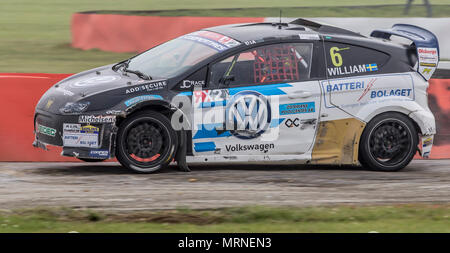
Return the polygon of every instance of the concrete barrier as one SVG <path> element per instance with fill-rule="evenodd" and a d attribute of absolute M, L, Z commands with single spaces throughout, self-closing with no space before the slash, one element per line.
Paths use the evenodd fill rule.
<path fill-rule="evenodd" d="M 0 161 L 78 161 L 75 159 L 60 156 L 61 148 L 55 147 L 50 147 L 50 151 L 45 151 L 32 147 L 32 143 L 34 139 L 33 128 L 33 119 L 35 107 L 40 97 L 44 94 L 47 89 L 60 80 L 71 74 L 0 74 L 0 93 L 2 97 L 0 101 L 0 113 L 1 117 L 0 126 Z M 435 139 L 435 144 L 433 148 L 431 158 L 450 158 L 450 79 L 432 79 L 430 82 L 429 93 L 430 107 L 436 116 L 438 133 Z"/>
<path fill-rule="evenodd" d="M 84 50 L 93 49 L 97 49 L 114 52 L 141 52 L 159 44 L 187 33 L 202 29 L 208 27 L 236 23 L 262 22 L 265 18 L 217 17 L 171 17 L 149 16 L 134 16 L 88 13 L 77 13 L 72 16 L 71 30 L 72 34 L 72 47 L 79 48 Z"/>

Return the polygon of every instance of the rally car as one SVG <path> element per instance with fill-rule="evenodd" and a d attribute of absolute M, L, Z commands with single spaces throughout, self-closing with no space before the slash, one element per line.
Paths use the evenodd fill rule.
<path fill-rule="evenodd" d="M 44 94 L 37 105 L 34 118 L 35 134 L 34 146 L 46 149 L 48 145 L 63 146 L 62 155 L 75 157 L 84 161 L 100 161 L 115 157 L 124 166 L 137 172 L 148 173 L 157 171 L 176 161 L 180 170 L 189 171 L 189 164 L 269 164 L 316 164 L 361 165 L 365 168 L 384 171 L 396 171 L 405 167 L 418 151 L 423 157 L 429 157 L 436 129 L 434 117 L 427 105 L 427 82 L 435 70 L 439 60 L 439 46 L 435 34 L 417 26 L 398 24 L 389 29 L 372 31 L 370 38 L 347 30 L 302 19 L 297 19 L 289 23 L 257 23 L 235 24 L 208 28 L 176 38 L 126 60 L 73 75 L 57 83 Z M 390 36 L 407 38 L 408 43 L 393 42 Z"/>

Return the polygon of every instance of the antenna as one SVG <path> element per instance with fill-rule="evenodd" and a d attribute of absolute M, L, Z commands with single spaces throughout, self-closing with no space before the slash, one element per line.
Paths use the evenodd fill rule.
<path fill-rule="evenodd" d="M 282 11 L 280 8 L 279 13 L 280 11 L 279 18 L 279 24 L 278 29 L 281 29 L 282 28 L 281 21 Z"/>

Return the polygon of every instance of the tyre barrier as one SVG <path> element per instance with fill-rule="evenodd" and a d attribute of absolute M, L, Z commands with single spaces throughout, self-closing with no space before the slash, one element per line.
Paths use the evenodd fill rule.
<path fill-rule="evenodd" d="M 0 74 L 0 93 L 3 97 L 0 101 L 0 114 L 2 117 L 0 124 L 0 161 L 15 161 L 19 162 L 46 161 L 79 161 L 74 158 L 60 156 L 61 148 L 50 146 L 48 152 L 31 146 L 34 139 L 33 124 L 34 109 L 40 98 L 51 86 L 60 80 L 70 75 L 70 74 Z M 437 129 L 438 133 L 435 137 L 434 145 L 431 154 L 431 158 L 436 159 L 450 158 L 450 79 L 431 79 L 429 89 L 429 105 L 435 116 L 437 121 Z"/>
<path fill-rule="evenodd" d="M 76 13 L 72 15 L 71 29 L 72 37 L 72 47 L 85 50 L 94 49 L 99 49 L 104 51 L 119 52 L 141 52 L 176 37 L 208 27 L 237 23 L 263 22 L 265 18 L 253 17 L 192 17 L 182 16 L 178 17 L 150 16 L 134 16 L 107 14 L 85 13 Z"/>

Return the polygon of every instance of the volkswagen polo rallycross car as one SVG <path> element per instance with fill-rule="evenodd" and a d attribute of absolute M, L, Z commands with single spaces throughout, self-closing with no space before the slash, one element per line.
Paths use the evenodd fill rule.
<path fill-rule="evenodd" d="M 36 136 L 34 146 L 46 149 L 48 145 L 62 146 L 62 155 L 75 157 L 85 161 L 101 161 L 115 156 L 123 166 L 138 172 L 154 172 L 176 161 L 180 169 L 189 171 L 189 164 L 209 164 L 252 163 L 361 165 L 368 169 L 394 171 L 404 168 L 418 151 L 424 157 L 429 157 L 436 129 L 434 117 L 427 106 L 427 93 L 428 81 L 435 70 L 439 60 L 439 48 L 436 36 L 425 29 L 413 25 L 398 24 L 389 29 L 372 31 L 371 38 L 340 28 L 301 19 L 288 23 L 259 23 L 237 24 L 214 27 L 181 36 L 124 61 L 75 74 L 57 83 L 44 94 L 37 105 L 34 120 Z M 403 37 L 408 43 L 395 43 L 390 37 Z"/>

